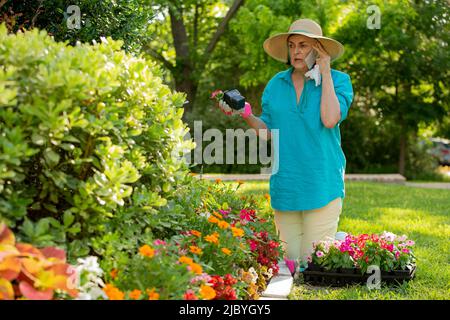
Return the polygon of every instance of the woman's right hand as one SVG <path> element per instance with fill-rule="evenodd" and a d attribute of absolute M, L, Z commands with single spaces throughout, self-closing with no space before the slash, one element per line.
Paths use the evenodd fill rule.
<path fill-rule="evenodd" d="M 224 114 L 229 116 L 235 114 L 236 114 L 240 113 L 230 107 L 224 100 L 220 100 L 216 103 L 219 108 Z"/>

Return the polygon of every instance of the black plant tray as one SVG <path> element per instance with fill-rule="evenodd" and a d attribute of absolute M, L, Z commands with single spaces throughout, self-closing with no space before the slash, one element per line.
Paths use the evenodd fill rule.
<path fill-rule="evenodd" d="M 368 279 L 372 274 L 362 274 L 360 270 L 355 268 L 353 269 L 339 269 L 330 271 L 313 265 L 309 265 L 308 268 L 303 271 L 304 282 L 306 283 L 318 286 L 331 286 L 338 287 L 355 284 L 366 284 Z M 416 269 L 416 265 L 409 265 L 406 270 L 396 270 L 388 272 L 381 271 L 381 282 L 388 284 L 399 284 L 404 281 L 408 281 L 414 278 Z"/>

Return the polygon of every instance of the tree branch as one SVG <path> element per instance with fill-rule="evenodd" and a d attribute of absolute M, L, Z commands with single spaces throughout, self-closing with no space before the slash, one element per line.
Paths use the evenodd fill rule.
<path fill-rule="evenodd" d="M 166 60 L 162 54 L 149 47 L 148 45 L 147 45 L 143 47 L 144 51 L 150 55 L 150 56 L 159 61 L 162 62 L 165 67 L 171 71 L 175 70 L 175 66 L 167 60 Z"/>
<path fill-rule="evenodd" d="M 241 5 L 242 5 L 244 0 L 235 0 L 224 18 L 221 22 L 215 33 L 209 43 L 205 51 L 204 55 L 205 59 L 205 64 L 210 54 L 214 49 L 218 41 L 224 32 L 229 22 L 236 13 Z"/>

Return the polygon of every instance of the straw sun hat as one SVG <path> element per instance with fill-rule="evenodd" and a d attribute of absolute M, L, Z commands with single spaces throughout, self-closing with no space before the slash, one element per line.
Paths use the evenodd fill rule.
<path fill-rule="evenodd" d="M 289 35 L 296 34 L 303 35 L 308 37 L 317 39 L 322 45 L 330 56 L 330 60 L 332 61 L 340 57 L 344 52 L 344 46 L 339 42 L 328 37 L 324 37 L 320 25 L 311 19 L 299 19 L 292 23 L 287 33 L 280 33 L 266 39 L 263 44 L 263 47 L 267 54 L 278 61 L 286 63 L 288 59 L 288 48 L 287 39 Z"/>

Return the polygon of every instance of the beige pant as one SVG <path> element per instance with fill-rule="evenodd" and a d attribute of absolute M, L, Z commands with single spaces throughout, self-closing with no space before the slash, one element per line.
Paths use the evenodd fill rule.
<path fill-rule="evenodd" d="M 330 202 L 326 206 L 317 209 L 297 211 L 282 211 L 274 210 L 275 224 L 284 248 L 286 254 L 286 258 L 306 262 L 306 258 L 312 251 L 312 242 L 332 239 L 334 240 L 338 225 L 340 215 L 342 208 L 342 198 L 339 197 Z"/>

